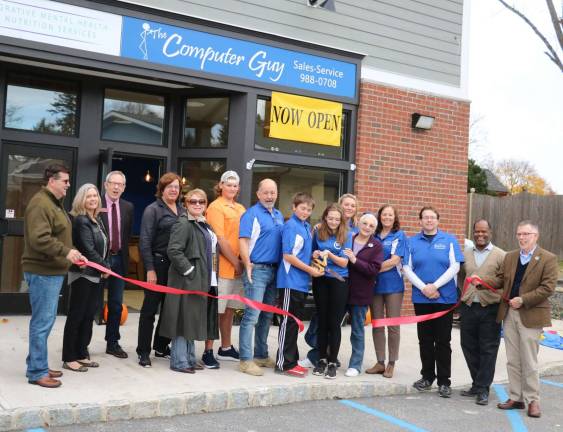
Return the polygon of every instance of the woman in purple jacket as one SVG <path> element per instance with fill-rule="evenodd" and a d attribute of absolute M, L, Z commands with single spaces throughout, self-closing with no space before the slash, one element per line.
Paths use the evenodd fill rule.
<path fill-rule="evenodd" d="M 351 377 L 360 375 L 364 353 L 364 324 L 368 307 L 372 304 L 374 293 L 373 288 L 383 260 L 383 249 L 381 243 L 374 236 L 377 225 L 377 218 L 372 214 L 366 213 L 359 220 L 359 233 L 354 236 L 352 249 L 345 249 L 344 254 L 349 258 L 349 296 L 348 305 L 351 318 L 351 335 L 352 353 L 347 371 L 345 375 Z"/>

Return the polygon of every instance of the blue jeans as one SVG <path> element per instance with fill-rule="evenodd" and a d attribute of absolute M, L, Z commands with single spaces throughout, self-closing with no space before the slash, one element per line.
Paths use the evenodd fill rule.
<path fill-rule="evenodd" d="M 29 288 L 29 297 L 32 313 L 29 328 L 29 353 L 26 359 L 27 367 L 26 375 L 29 381 L 35 381 L 43 377 L 48 375 L 48 347 L 47 340 L 56 318 L 59 296 L 64 278 L 64 275 L 50 276 L 24 272 L 24 278 Z"/>
<path fill-rule="evenodd" d="M 268 358 L 268 347 L 267 340 L 273 314 L 264 312 L 249 307 L 245 307 L 239 330 L 239 342 L 240 360 L 247 361 L 253 359 L 252 351 L 252 332 L 255 331 L 254 338 L 254 358 L 263 359 Z M 254 265 L 252 272 L 252 283 L 249 282 L 245 271 L 243 275 L 244 293 L 247 298 L 270 305 L 274 304 L 276 298 L 277 292 L 275 285 L 276 268 L 268 266 Z"/>
<path fill-rule="evenodd" d="M 105 338 L 108 346 L 112 346 L 118 343 L 120 336 L 119 330 L 122 312 L 123 295 L 125 283 L 124 281 L 115 277 L 111 277 L 107 280 L 106 284 L 108 291 L 108 298 L 107 302 L 108 306 L 108 314 Z M 110 264 L 113 271 L 121 275 L 124 275 L 124 271 L 123 258 L 121 254 L 110 256 Z"/>
<path fill-rule="evenodd" d="M 349 311 L 351 318 L 351 334 L 350 339 L 352 347 L 352 353 L 349 364 L 349 368 L 353 368 L 361 372 L 363 360 L 365 344 L 364 324 L 368 308 L 368 306 L 349 305 Z"/>
<path fill-rule="evenodd" d="M 316 365 L 319 360 L 319 351 L 317 345 L 318 318 L 317 311 L 315 311 L 310 321 L 309 326 L 306 333 L 304 338 L 306 342 L 312 349 L 307 352 L 307 357 L 312 364 Z"/>
<path fill-rule="evenodd" d="M 187 340 L 182 336 L 178 336 L 172 339 L 171 344 L 170 369 L 180 369 L 194 367 L 196 363 L 195 348 L 194 340 Z"/>

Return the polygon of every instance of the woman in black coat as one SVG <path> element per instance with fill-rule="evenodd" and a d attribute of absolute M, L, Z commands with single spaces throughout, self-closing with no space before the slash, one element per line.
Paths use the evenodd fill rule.
<path fill-rule="evenodd" d="M 102 280 L 107 276 L 89 267 L 80 267 L 73 265 L 70 269 L 68 275 L 68 281 L 71 286 L 71 290 L 69 311 L 65 325 L 63 343 L 63 369 L 79 372 L 86 372 L 88 367 L 99 367 L 98 363 L 89 360 L 88 349 L 99 292 L 102 288 Z M 72 236 L 74 245 L 87 260 L 109 268 L 110 266 L 107 261 L 109 248 L 109 238 L 98 216 L 101 204 L 101 200 L 97 187 L 92 184 L 84 184 L 78 191 L 73 201 L 71 213 L 73 220 Z"/>

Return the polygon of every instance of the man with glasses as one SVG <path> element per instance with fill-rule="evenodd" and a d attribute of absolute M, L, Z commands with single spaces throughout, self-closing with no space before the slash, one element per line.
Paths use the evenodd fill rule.
<path fill-rule="evenodd" d="M 59 163 L 46 167 L 44 174 L 45 186 L 31 198 L 26 208 L 24 216 L 24 249 L 22 257 L 23 276 L 29 288 L 29 298 L 32 312 L 29 329 L 29 353 L 26 360 L 27 366 L 26 375 L 29 383 L 48 388 L 55 388 L 61 385 L 61 381 L 56 379 L 62 376 L 62 372 L 49 369 L 47 340 L 56 318 L 59 296 L 63 281 L 70 265 L 85 260 L 79 251 L 72 247 L 72 225 L 62 203 L 70 186 L 69 169 Z"/>
<path fill-rule="evenodd" d="M 518 223 L 516 235 L 520 249 L 508 252 L 496 280 L 491 281 L 495 285 L 503 288 L 502 297 L 508 300 L 501 302 L 497 317 L 498 322 L 503 321 L 504 336 L 507 359 L 507 369 L 509 381 L 509 399 L 497 405 L 501 410 L 522 409 L 528 406 L 528 416 L 536 418 L 541 416 L 539 401 L 539 374 L 537 358 L 539 347 L 539 338 L 542 332 L 542 327 L 551 327 L 551 308 L 548 299 L 554 292 L 559 274 L 557 256 L 538 246 L 539 230 L 537 224 L 529 220 Z"/>
<path fill-rule="evenodd" d="M 276 279 L 277 267 L 281 257 L 281 234 L 284 221 L 282 213 L 274 207 L 278 196 L 277 184 L 272 179 L 264 179 L 258 184 L 257 197 L 259 201 L 241 216 L 239 235 L 240 254 L 245 270 L 243 274 L 244 291 L 247 298 L 270 305 L 274 304 L 277 296 Z M 263 376 L 262 367 L 275 368 L 275 361 L 268 356 L 268 335 L 273 314 L 246 307 L 240 324 L 239 337 L 240 358 L 239 371 L 255 376 Z M 254 350 L 253 347 L 253 329 L 254 331 Z"/>
<path fill-rule="evenodd" d="M 134 208 L 132 203 L 121 198 L 126 186 L 126 176 L 120 171 L 112 171 L 106 176 L 104 201 L 107 212 L 101 213 L 102 222 L 109 234 L 110 248 L 110 260 L 111 270 L 121 275 L 126 276 L 129 263 L 129 242 L 132 232 Z M 121 319 L 124 287 L 125 283 L 120 279 L 112 277 L 107 280 L 108 298 L 108 312 L 105 339 L 107 344 L 105 352 L 118 358 L 126 359 L 128 355 L 119 344 L 120 335 L 119 328 Z"/>

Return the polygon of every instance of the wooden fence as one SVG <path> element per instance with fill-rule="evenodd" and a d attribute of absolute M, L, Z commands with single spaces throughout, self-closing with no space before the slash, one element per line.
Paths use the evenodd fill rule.
<path fill-rule="evenodd" d="M 544 248 L 558 255 L 560 260 L 563 260 L 563 195 L 541 196 L 524 192 L 516 195 L 503 197 L 495 197 L 486 195 L 474 194 L 472 198 L 468 194 L 468 220 L 474 221 L 479 218 L 485 218 L 490 222 L 493 228 L 493 243 L 508 251 L 518 247 L 515 235 L 517 225 L 520 221 L 528 219 L 537 223 L 540 230 L 539 244 Z M 472 238 L 472 234 L 468 238 Z"/>

